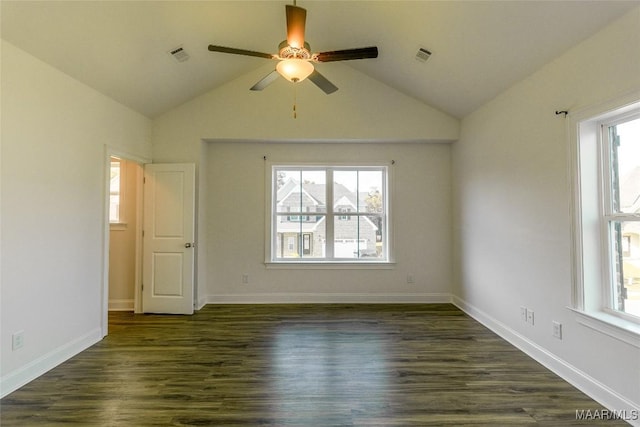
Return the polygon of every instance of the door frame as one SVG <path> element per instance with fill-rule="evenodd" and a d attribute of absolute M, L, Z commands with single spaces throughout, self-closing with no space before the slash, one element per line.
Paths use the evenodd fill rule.
<path fill-rule="evenodd" d="M 103 251 L 102 274 L 101 311 L 101 321 L 102 337 L 106 336 L 108 332 L 109 292 L 109 266 L 110 232 L 109 211 L 110 179 L 111 157 L 117 157 L 129 162 L 137 163 L 140 167 L 136 177 L 136 187 L 140 190 L 136 192 L 136 211 L 135 220 L 137 232 L 135 242 L 135 268 L 134 291 L 134 312 L 137 313 L 141 312 L 142 254 L 142 207 L 144 164 L 151 163 L 151 159 L 132 154 L 107 145 L 105 145 L 103 166 L 104 170 L 103 201 Z"/>

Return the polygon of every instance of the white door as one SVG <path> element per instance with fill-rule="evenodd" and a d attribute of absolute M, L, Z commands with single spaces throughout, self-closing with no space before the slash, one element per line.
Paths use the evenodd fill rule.
<path fill-rule="evenodd" d="M 143 312 L 151 313 L 192 314 L 194 303 L 194 258 L 195 166 L 191 164 L 145 164 L 144 198 L 143 276 L 142 303 Z"/>

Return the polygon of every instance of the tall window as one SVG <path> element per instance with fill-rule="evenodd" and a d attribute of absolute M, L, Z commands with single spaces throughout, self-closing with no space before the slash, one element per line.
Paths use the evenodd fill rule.
<path fill-rule="evenodd" d="M 110 198 L 109 219 L 110 223 L 118 223 L 122 222 L 121 208 L 122 192 L 121 188 L 124 182 L 123 175 L 124 169 L 122 160 L 111 156 L 110 169 Z"/>
<path fill-rule="evenodd" d="M 363 166 L 355 167 L 333 166 L 271 166 L 270 240 L 268 262 L 389 262 L 389 240 L 388 173 L 387 166 Z"/>
<path fill-rule="evenodd" d="M 603 186 L 603 223 L 604 239 L 608 246 L 607 261 L 607 268 L 609 287 L 608 291 L 611 308 L 616 311 L 633 315 L 640 319 L 640 116 L 625 117 L 609 122 L 603 123 L 602 128 L 603 153 L 602 164 L 605 171 Z"/>
<path fill-rule="evenodd" d="M 640 332 L 640 102 L 632 102 L 616 109 L 610 109 L 592 115 L 588 112 L 577 113 L 572 120 L 573 144 L 574 174 L 574 216 L 575 226 L 574 270 L 576 279 L 574 289 L 574 308 L 609 323 L 627 322 L 635 330 Z"/>

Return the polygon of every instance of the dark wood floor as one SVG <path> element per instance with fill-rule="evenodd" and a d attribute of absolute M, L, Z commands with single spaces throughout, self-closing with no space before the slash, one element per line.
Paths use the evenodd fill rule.
<path fill-rule="evenodd" d="M 104 426 L 168 426 L 172 425 L 221 426 L 426 426 L 595 425 L 593 421 L 576 421 L 576 410 L 596 410 L 602 407 L 451 305 L 210 305 L 192 316 L 110 314 L 110 335 L 101 342 L 0 401 L 1 426 L 71 425 Z"/>

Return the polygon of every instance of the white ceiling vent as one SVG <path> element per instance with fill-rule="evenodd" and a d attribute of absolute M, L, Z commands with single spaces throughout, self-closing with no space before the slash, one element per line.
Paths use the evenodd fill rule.
<path fill-rule="evenodd" d="M 167 52 L 178 62 L 184 62 L 188 60 L 190 56 L 182 46 L 179 46 Z"/>
<path fill-rule="evenodd" d="M 431 52 L 426 49 L 420 47 L 415 57 L 417 61 L 425 63 L 429 58 L 431 56 Z"/>

